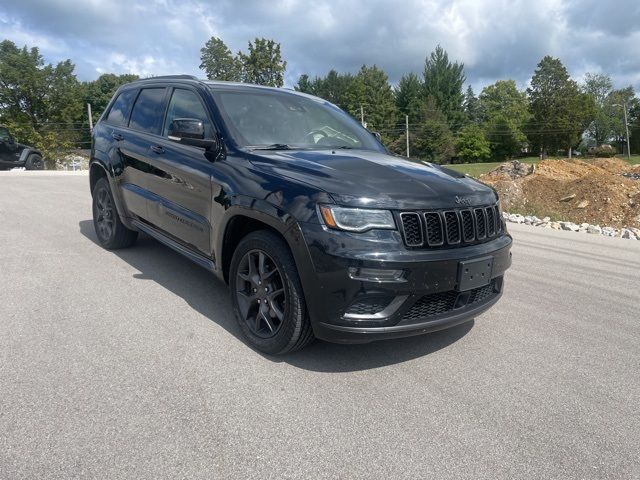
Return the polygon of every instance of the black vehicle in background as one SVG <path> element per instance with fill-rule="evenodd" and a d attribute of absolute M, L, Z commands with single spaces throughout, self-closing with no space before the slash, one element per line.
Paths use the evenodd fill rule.
<path fill-rule="evenodd" d="M 511 238 L 505 227 L 495 191 L 472 179 L 434 164 L 415 162 L 389 154 L 377 138 L 340 109 L 322 99 L 283 89 L 201 80 L 186 75 L 138 80 L 119 89 L 94 129 L 90 168 L 94 223 L 99 242 L 108 250 L 132 246 L 139 232 L 146 233 L 209 270 L 229 285 L 233 307 L 240 327 L 250 345 L 264 352 L 276 354 L 300 349 L 315 337 L 335 342 L 354 343 L 426 333 L 466 322 L 491 307 L 502 295 L 504 274 L 511 263 Z"/>
<path fill-rule="evenodd" d="M 24 167 L 28 170 L 41 170 L 45 167 L 40 151 L 32 147 L 18 143 L 15 140 L 7 127 L 0 126 L 0 170 L 6 170 L 18 167 Z"/>

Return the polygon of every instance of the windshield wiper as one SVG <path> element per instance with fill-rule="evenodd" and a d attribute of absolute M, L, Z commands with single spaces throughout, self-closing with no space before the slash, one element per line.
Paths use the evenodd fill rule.
<path fill-rule="evenodd" d="M 274 143 L 274 144 L 263 146 L 256 146 L 248 147 L 254 150 L 291 150 L 294 148 L 293 147 L 287 144 L 283 143 Z"/>

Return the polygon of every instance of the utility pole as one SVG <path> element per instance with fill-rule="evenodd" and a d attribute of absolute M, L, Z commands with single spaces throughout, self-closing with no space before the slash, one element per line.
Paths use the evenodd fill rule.
<path fill-rule="evenodd" d="M 405 115 L 405 124 L 406 148 L 406 154 L 407 158 L 410 158 L 409 141 L 409 128 L 408 115 Z"/>
<path fill-rule="evenodd" d="M 363 105 L 360 105 L 360 111 L 361 121 L 361 125 L 366 128 L 366 125 L 364 121 L 364 114 Z"/>
<path fill-rule="evenodd" d="M 89 103 L 87 103 L 88 120 L 89 122 L 90 133 L 92 133 L 93 129 L 93 124 L 92 115 L 91 104 Z"/>
<path fill-rule="evenodd" d="M 627 156 L 630 161 L 630 141 L 628 124 L 627 111 L 627 106 L 626 101 L 623 101 L 622 104 L 614 104 L 611 106 L 618 107 L 622 107 L 623 109 L 623 118 L 625 126 L 626 135 L 627 155 Z"/>
<path fill-rule="evenodd" d="M 630 160 L 630 155 L 631 157 L 630 150 L 630 144 L 629 129 L 628 125 L 627 114 L 626 101 L 623 101 L 624 119 L 625 126 L 626 132 L 627 154 L 628 159 Z"/>

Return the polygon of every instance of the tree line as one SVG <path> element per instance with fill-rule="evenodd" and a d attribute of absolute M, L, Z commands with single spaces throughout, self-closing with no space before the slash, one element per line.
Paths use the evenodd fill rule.
<path fill-rule="evenodd" d="M 313 78 L 302 74 L 295 89 L 325 98 L 346 110 L 357 119 L 363 116 L 368 129 L 380 131 L 388 148 L 399 154 L 405 154 L 408 133 L 410 155 L 439 163 L 501 161 L 518 156 L 567 154 L 578 149 L 585 151 L 591 146 L 600 146 L 610 142 L 617 146 L 622 145 L 625 135 L 623 108 L 627 109 L 631 133 L 632 151 L 640 151 L 640 104 L 632 87 L 616 90 L 607 74 L 587 74 L 582 85 L 571 78 L 566 68 L 559 59 L 547 55 L 538 63 L 527 90 L 519 90 L 515 81 L 510 79 L 500 80 L 485 87 L 477 96 L 470 85 L 464 88 L 466 80 L 463 64 L 449 59 L 447 52 L 439 46 L 426 57 L 422 74 L 408 73 L 402 76 L 397 85 L 391 86 L 384 71 L 375 66 L 362 66 L 358 74 L 342 73 L 331 70 L 327 75 Z"/>
<path fill-rule="evenodd" d="M 640 151 L 640 104 L 632 87 L 614 90 L 611 78 L 605 74 L 587 74 L 583 83 L 574 81 L 559 59 L 546 56 L 539 63 L 526 90 L 518 90 L 515 80 L 500 80 L 486 87 L 477 96 L 466 82 L 464 64 L 450 60 L 446 51 L 438 45 L 426 58 L 422 72 L 404 74 L 396 85 L 391 85 L 384 70 L 375 65 L 364 65 L 355 73 L 330 71 L 324 76 L 301 75 L 295 86 L 296 90 L 321 97 L 342 108 L 373 131 L 379 132 L 386 146 L 393 152 L 406 154 L 407 133 L 411 156 L 439 163 L 456 162 L 498 161 L 526 154 L 554 154 L 572 149 L 608 143 L 620 146 L 625 136 L 622 108 L 626 106 L 631 130 L 632 151 Z M 86 104 L 91 104 L 93 121 L 97 119 L 119 86 L 139 78 L 132 74 L 118 75 L 106 72 L 93 81 L 82 82 L 77 79 L 74 65 L 69 59 L 53 65 L 45 62 L 37 47 L 19 47 L 9 40 L 0 41 L 0 123 L 10 128 L 19 140 L 40 147 L 50 164 L 58 151 L 91 145 Z M 287 63 L 282 57 L 280 44 L 270 39 L 258 38 L 248 43 L 246 52 L 233 53 L 220 38 L 211 37 L 200 51 L 200 67 L 209 79 L 246 82 L 277 87 L 283 87 Z"/>

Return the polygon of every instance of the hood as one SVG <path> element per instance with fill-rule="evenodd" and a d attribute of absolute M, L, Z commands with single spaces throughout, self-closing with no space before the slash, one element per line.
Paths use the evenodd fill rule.
<path fill-rule="evenodd" d="M 487 205 L 496 201 L 496 195 L 491 188 L 475 180 L 448 169 L 427 163 L 416 162 L 379 152 L 360 150 L 303 150 L 259 151 L 253 150 L 250 159 L 255 166 L 270 173 L 311 185 L 330 194 L 338 205 L 360 207 L 375 207 L 393 209 L 414 209 L 447 208 L 466 205 Z"/>

